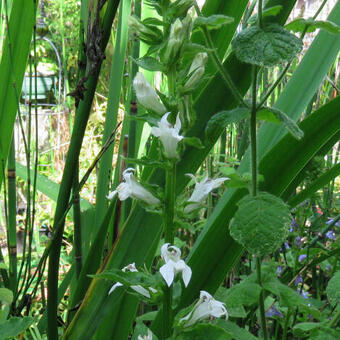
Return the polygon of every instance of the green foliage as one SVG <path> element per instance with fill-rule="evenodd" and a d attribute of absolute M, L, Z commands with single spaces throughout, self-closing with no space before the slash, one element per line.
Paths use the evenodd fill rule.
<path fill-rule="evenodd" d="M 210 339 L 223 340 L 227 340 L 232 339 L 232 334 L 228 332 L 221 327 L 215 325 L 209 324 L 199 324 L 194 326 L 189 330 L 185 331 L 184 331 L 179 335 L 170 339 L 177 340 L 193 340 L 191 339 L 200 340 Z"/>
<path fill-rule="evenodd" d="M 220 29 L 224 25 L 232 23 L 234 20 L 233 18 L 223 15 L 216 15 L 218 14 L 206 17 L 202 16 L 197 17 L 194 21 L 194 27 L 196 27 L 205 26 L 207 29 L 212 30 Z"/>
<path fill-rule="evenodd" d="M 340 288 L 339 290 L 340 284 L 340 271 L 336 272 L 329 282 L 326 290 L 327 296 L 332 305 L 339 304 L 340 300 Z"/>
<path fill-rule="evenodd" d="M 260 192 L 256 197 L 248 195 L 238 202 L 238 209 L 230 223 L 230 232 L 232 237 L 241 244 L 252 254 L 257 256 L 261 256 L 269 254 L 275 251 L 282 243 L 285 239 L 288 233 L 290 221 L 290 213 L 288 208 L 281 199 L 265 192 Z"/>
<path fill-rule="evenodd" d="M 256 26 L 248 28 L 242 31 L 236 36 L 232 42 L 233 48 L 238 59 L 246 63 L 268 67 L 274 66 L 292 60 L 302 49 L 302 41 L 277 24 L 271 24 L 263 27 L 262 29 Z"/>
<path fill-rule="evenodd" d="M 5 321 L 0 324 L 0 339 L 3 340 L 14 337 L 18 336 L 18 335 L 26 330 L 35 320 L 34 318 L 30 317 L 25 317 L 21 318 L 17 317 L 11 317 L 11 318 Z"/>
<path fill-rule="evenodd" d="M 289 30 L 296 32 L 313 32 L 317 29 L 322 29 L 332 34 L 340 34 L 340 26 L 331 21 L 325 20 L 327 21 L 321 21 L 312 19 L 310 19 L 299 18 L 294 20 L 285 26 L 286 29 Z"/>

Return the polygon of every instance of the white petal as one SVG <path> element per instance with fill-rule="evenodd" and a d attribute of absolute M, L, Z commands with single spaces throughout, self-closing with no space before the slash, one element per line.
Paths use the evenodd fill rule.
<path fill-rule="evenodd" d="M 108 294 L 109 295 L 117 288 L 123 286 L 123 284 L 119 282 L 118 282 L 114 284 L 109 291 Z"/>
<path fill-rule="evenodd" d="M 148 298 L 150 298 L 150 294 L 148 290 L 143 287 L 139 285 L 134 285 L 130 287 L 138 293 Z"/>
<path fill-rule="evenodd" d="M 185 175 L 193 179 L 196 184 L 197 182 L 196 177 L 192 174 L 190 173 L 186 173 Z"/>
<path fill-rule="evenodd" d="M 115 190 L 111 192 L 106 196 L 107 199 L 112 200 L 117 194 L 118 193 L 117 190 Z"/>
<path fill-rule="evenodd" d="M 132 263 L 128 265 L 123 268 L 122 269 L 123 272 L 129 271 L 132 272 L 138 272 L 138 270 L 136 268 L 135 263 Z"/>
<path fill-rule="evenodd" d="M 175 130 L 178 134 L 181 128 L 181 121 L 179 115 L 180 114 L 177 114 L 176 121 L 174 127 Z"/>
<path fill-rule="evenodd" d="M 187 265 L 185 263 L 185 266 L 183 270 L 182 271 L 182 277 L 185 287 L 187 287 L 191 278 L 192 274 L 192 272 L 191 268 Z"/>
<path fill-rule="evenodd" d="M 131 186 L 129 184 L 122 182 L 124 183 L 120 183 L 116 190 L 118 191 L 118 195 L 120 200 L 123 201 L 130 197 L 131 197 L 132 193 Z"/>
<path fill-rule="evenodd" d="M 161 255 L 165 263 L 167 263 L 169 259 L 168 256 L 168 247 L 170 243 L 165 243 L 161 248 Z"/>
<path fill-rule="evenodd" d="M 214 317 L 220 317 L 224 316 L 228 317 L 228 314 L 226 309 L 223 303 L 214 299 L 211 301 L 210 302 L 210 315 Z"/>
<path fill-rule="evenodd" d="M 173 263 L 170 259 L 170 261 L 164 265 L 160 268 L 160 272 L 169 287 L 170 287 L 174 279 L 174 270 Z"/>
<path fill-rule="evenodd" d="M 184 213 L 186 214 L 191 212 L 200 207 L 200 205 L 196 203 L 194 203 L 187 205 L 184 209 Z"/>

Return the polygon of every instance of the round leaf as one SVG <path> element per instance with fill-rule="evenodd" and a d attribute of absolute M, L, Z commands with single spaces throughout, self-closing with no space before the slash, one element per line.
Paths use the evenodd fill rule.
<path fill-rule="evenodd" d="M 328 283 L 326 290 L 327 296 L 330 301 L 332 304 L 333 305 L 340 302 L 340 271 L 337 271 Z"/>
<path fill-rule="evenodd" d="M 251 27 L 244 30 L 239 33 L 232 42 L 232 46 L 235 51 L 237 58 L 246 63 L 262 66 L 270 67 L 292 59 L 295 55 L 301 51 L 302 47 L 302 41 L 279 25 L 275 24 L 271 24 L 262 28 L 262 29 L 256 26 Z"/>
<path fill-rule="evenodd" d="M 233 218 L 230 224 L 230 232 L 232 237 L 241 244 L 252 254 L 258 256 L 262 256 L 274 252 L 282 243 L 285 239 L 289 231 L 291 217 L 288 207 L 280 198 L 265 192 L 261 192 L 256 196 L 247 195 L 238 203 L 238 209 Z"/>

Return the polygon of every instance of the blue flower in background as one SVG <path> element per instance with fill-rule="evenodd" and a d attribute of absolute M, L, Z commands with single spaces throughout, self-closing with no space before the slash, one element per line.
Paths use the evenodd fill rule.
<path fill-rule="evenodd" d="M 301 241 L 301 237 L 299 236 L 298 235 L 295 239 L 295 245 L 298 247 L 300 247 L 302 242 Z"/>
<path fill-rule="evenodd" d="M 283 270 L 284 269 L 280 266 L 278 266 L 276 270 L 276 271 L 277 276 L 280 276 Z"/>
<path fill-rule="evenodd" d="M 298 257 L 298 262 L 300 262 L 304 261 L 307 257 L 307 255 L 305 254 L 303 254 Z"/>
<path fill-rule="evenodd" d="M 330 219 L 325 223 L 328 225 L 332 223 L 333 223 L 334 219 Z M 340 221 L 338 221 L 333 225 L 340 227 Z"/>
<path fill-rule="evenodd" d="M 296 286 L 301 283 L 303 283 L 303 280 L 301 275 L 299 274 L 295 280 L 295 286 Z"/>
<path fill-rule="evenodd" d="M 265 313 L 266 317 L 278 316 L 278 317 L 282 318 L 283 316 L 283 315 L 274 305 Z"/>
<path fill-rule="evenodd" d="M 310 298 L 309 297 L 309 296 L 308 292 L 304 291 L 299 291 L 299 294 L 306 299 Z"/>
<path fill-rule="evenodd" d="M 328 239 L 335 240 L 335 233 L 331 230 L 329 230 L 325 235 Z"/>
<path fill-rule="evenodd" d="M 289 232 L 292 232 L 296 229 L 298 229 L 298 227 L 295 217 L 292 218 L 291 226 Z"/>

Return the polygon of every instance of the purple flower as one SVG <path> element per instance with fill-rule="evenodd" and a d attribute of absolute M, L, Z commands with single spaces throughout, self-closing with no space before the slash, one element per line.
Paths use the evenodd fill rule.
<path fill-rule="evenodd" d="M 303 254 L 298 257 L 298 262 L 301 262 L 307 258 L 307 255 L 305 254 Z"/>
<path fill-rule="evenodd" d="M 334 219 L 330 219 L 325 223 L 328 225 L 332 223 L 333 223 Z M 340 221 L 338 221 L 333 225 L 340 227 Z"/>
<path fill-rule="evenodd" d="M 287 242 L 285 242 L 284 245 L 286 249 L 290 249 L 289 243 Z"/>
<path fill-rule="evenodd" d="M 268 317 L 277 316 L 282 318 L 283 316 L 283 315 L 274 305 L 265 313 L 266 317 Z"/>
<path fill-rule="evenodd" d="M 298 247 L 302 246 L 301 245 L 301 237 L 299 236 L 298 235 L 295 239 L 295 245 Z"/>
<path fill-rule="evenodd" d="M 296 286 L 301 283 L 303 283 L 303 280 L 301 275 L 300 274 L 296 277 L 295 282 L 295 286 Z"/>
<path fill-rule="evenodd" d="M 308 292 L 304 291 L 300 291 L 299 289 L 299 294 L 306 299 L 310 298 L 309 297 L 309 296 Z"/>
<path fill-rule="evenodd" d="M 280 266 L 278 266 L 276 270 L 276 271 L 277 276 L 280 276 L 283 270 L 284 269 Z"/>
<path fill-rule="evenodd" d="M 325 235 L 328 239 L 335 240 L 335 233 L 331 230 L 329 230 Z"/>
<path fill-rule="evenodd" d="M 296 229 L 298 229 L 298 227 L 295 217 L 292 218 L 291 226 L 289 232 L 292 232 Z"/>

